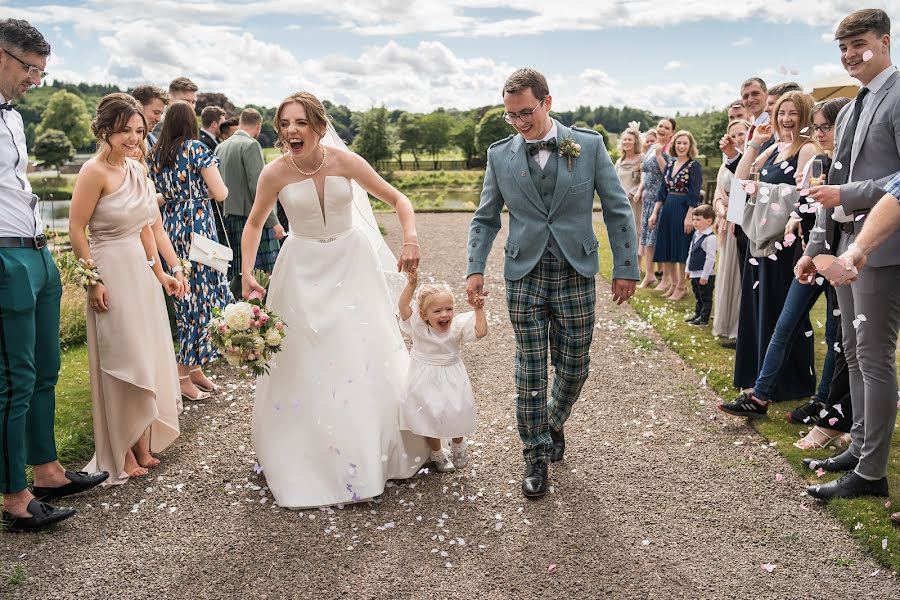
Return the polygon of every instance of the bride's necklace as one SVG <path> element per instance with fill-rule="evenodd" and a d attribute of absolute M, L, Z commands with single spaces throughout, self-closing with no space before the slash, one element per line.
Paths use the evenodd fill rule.
<path fill-rule="evenodd" d="M 321 170 L 325 163 L 327 154 L 326 146 L 320 144 L 322 151 L 322 159 L 319 165 L 313 171 L 309 172 L 304 171 L 297 165 L 291 152 L 290 157 L 291 162 L 298 172 L 305 176 L 310 177 L 314 175 Z"/>

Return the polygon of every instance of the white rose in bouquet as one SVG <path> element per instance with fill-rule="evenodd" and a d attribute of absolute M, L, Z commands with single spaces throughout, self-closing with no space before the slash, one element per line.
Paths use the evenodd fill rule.
<path fill-rule="evenodd" d="M 239 352 L 235 353 L 231 352 L 225 352 L 225 358 L 227 363 L 232 366 L 240 366 L 242 358 L 241 354 Z"/>
<path fill-rule="evenodd" d="M 228 305 L 225 309 L 223 315 L 225 322 L 232 331 L 244 331 L 248 329 L 254 317 L 253 308 L 252 304 L 242 302 Z"/>
<path fill-rule="evenodd" d="M 265 347 L 266 343 L 264 339 L 260 336 L 256 335 L 251 340 L 253 344 L 256 351 L 262 351 Z"/>
<path fill-rule="evenodd" d="M 275 329 L 272 329 L 267 332 L 265 341 L 268 346 L 272 347 L 276 347 L 280 345 L 282 340 L 281 334 Z"/>

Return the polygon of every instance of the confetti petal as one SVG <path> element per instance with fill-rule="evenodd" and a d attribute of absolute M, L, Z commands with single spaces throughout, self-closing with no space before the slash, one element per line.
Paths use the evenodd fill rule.
<path fill-rule="evenodd" d="M 782 482 L 784 478 L 782 474 L 780 473 L 776 473 L 775 477 L 775 481 L 778 482 Z"/>
<path fill-rule="evenodd" d="M 843 167 L 842 163 L 839 161 L 835 161 L 832 166 L 835 170 L 841 170 Z"/>
<path fill-rule="evenodd" d="M 765 563 L 760 566 L 761 570 L 762 570 L 768 573 L 773 573 L 776 568 L 776 564 Z"/>
<path fill-rule="evenodd" d="M 749 264 L 750 264 L 755 266 L 759 264 L 758 260 L 756 258 L 752 258 L 752 257 L 748 260 Z"/>
<path fill-rule="evenodd" d="M 833 427 L 838 421 L 839 420 L 837 417 L 833 417 L 828 420 L 829 425 Z"/>
<path fill-rule="evenodd" d="M 871 61 L 874 56 L 874 54 L 872 50 L 869 49 L 865 51 L 864 52 L 862 56 L 862 60 L 866 62 Z"/>

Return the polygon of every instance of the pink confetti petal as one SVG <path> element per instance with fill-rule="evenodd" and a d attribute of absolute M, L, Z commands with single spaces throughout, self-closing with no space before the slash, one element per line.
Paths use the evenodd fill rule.
<path fill-rule="evenodd" d="M 759 264 L 758 260 L 755 258 L 752 257 L 748 259 L 749 264 L 750 264 L 755 266 Z"/>
<path fill-rule="evenodd" d="M 873 51 L 869 49 L 869 50 L 864 51 L 863 55 L 862 56 L 862 60 L 866 62 L 871 61 L 874 56 L 874 55 Z"/>
<path fill-rule="evenodd" d="M 746 193 L 751 195 L 756 193 L 757 189 L 757 186 L 752 182 L 747 181 L 744 185 L 744 190 Z"/>
<path fill-rule="evenodd" d="M 819 467 L 815 472 L 817 476 L 817 477 L 821 478 L 825 474 L 825 470 L 823 468 Z"/>
<path fill-rule="evenodd" d="M 775 564 L 766 563 L 761 565 L 760 564 L 761 571 L 762 570 L 768 573 L 773 573 L 776 568 Z"/>
<path fill-rule="evenodd" d="M 784 246 L 791 246 L 796 240 L 797 239 L 795 234 L 790 233 L 785 236 L 784 241 Z"/>
<path fill-rule="evenodd" d="M 782 482 L 784 478 L 782 474 L 780 473 L 776 473 L 775 477 L 775 481 L 778 482 Z"/>
<path fill-rule="evenodd" d="M 557 564 L 553 563 L 554 564 L 550 564 L 548 568 L 548 571 L 551 572 L 555 570 L 557 566 Z"/>
<path fill-rule="evenodd" d="M 777 254 L 772 254 L 768 256 L 768 260 L 769 259 L 773 261 L 777 261 L 778 259 L 778 258 Z"/>
<path fill-rule="evenodd" d="M 833 427 L 838 421 L 839 420 L 837 417 L 833 417 L 828 420 L 829 425 Z"/>
<path fill-rule="evenodd" d="M 809 194 L 810 190 L 808 189 L 802 189 L 798 191 L 798 195 L 802 196 L 806 196 Z"/>

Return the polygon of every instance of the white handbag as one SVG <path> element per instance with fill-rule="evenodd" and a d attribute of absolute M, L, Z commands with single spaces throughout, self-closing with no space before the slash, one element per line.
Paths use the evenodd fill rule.
<path fill-rule="evenodd" d="M 227 275 L 229 265 L 233 258 L 233 253 L 226 235 L 226 246 L 216 242 L 196 232 L 192 232 L 188 259 L 191 261 L 205 265 Z M 222 220 L 221 213 L 211 206 L 212 211 L 219 216 L 220 221 Z M 191 178 L 189 166 L 188 170 L 189 178 L 189 190 Z M 221 222 L 223 231 L 227 231 L 223 222 Z M 209 202 L 217 202 L 212 197 Z"/>
<path fill-rule="evenodd" d="M 230 262 L 233 258 L 233 252 L 231 248 L 218 243 L 200 234 L 192 232 L 191 244 L 189 252 L 189 260 L 200 263 L 223 273 L 227 274 Z"/>

